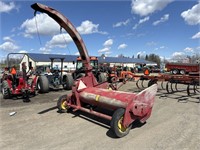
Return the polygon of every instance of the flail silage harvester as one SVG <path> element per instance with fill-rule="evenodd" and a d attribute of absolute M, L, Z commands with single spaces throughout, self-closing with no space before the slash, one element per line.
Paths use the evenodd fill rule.
<path fill-rule="evenodd" d="M 88 52 L 82 39 L 80 35 L 76 29 L 66 17 L 54 9 L 39 3 L 36 3 L 30 6 L 36 11 L 34 12 L 39 11 L 47 14 L 57 22 L 60 26 L 66 30 L 71 37 L 75 43 L 79 51 L 85 70 L 85 76 L 75 80 L 72 89 L 72 93 L 69 95 L 64 95 L 60 97 L 57 103 L 59 111 L 63 112 L 67 112 L 70 108 L 74 111 L 79 110 L 110 120 L 111 120 L 111 129 L 117 137 L 122 137 L 128 134 L 132 126 L 132 124 L 136 119 L 143 123 L 150 117 L 152 110 L 156 93 L 157 93 L 157 85 L 155 84 L 137 94 L 125 92 L 110 90 L 108 82 L 98 83 L 92 72 L 92 67 L 90 64 L 90 58 Z M 97 111 L 91 108 L 95 107 L 102 108 L 109 110 L 112 110 L 113 114 L 112 115 L 108 115 L 105 113 Z M 89 105 L 92 107 L 85 107 L 85 105 Z"/>

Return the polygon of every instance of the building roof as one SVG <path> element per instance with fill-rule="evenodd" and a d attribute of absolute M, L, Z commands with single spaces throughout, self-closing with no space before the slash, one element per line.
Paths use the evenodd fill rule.
<path fill-rule="evenodd" d="M 133 58 L 119 57 L 105 57 L 105 59 L 104 59 L 101 57 L 99 57 L 99 62 L 102 63 L 131 63 L 146 64 L 154 64 L 152 63 L 156 64 L 153 62 L 152 62 L 142 59 Z"/>
<path fill-rule="evenodd" d="M 33 61 L 38 62 L 50 62 L 50 58 L 58 58 L 58 59 L 55 59 L 55 61 L 59 62 L 59 59 L 60 58 L 64 58 L 64 62 L 71 62 L 76 61 L 76 60 L 78 56 L 76 55 L 67 55 L 51 54 L 47 54 L 31 53 L 27 53 L 27 54 Z M 156 64 L 153 62 L 142 59 L 133 58 L 117 57 L 109 57 L 101 58 L 103 57 L 98 57 L 99 63 L 130 63 L 147 64 Z"/>
<path fill-rule="evenodd" d="M 33 60 L 37 62 L 47 62 L 51 61 L 50 58 L 55 58 L 55 61 L 59 62 L 60 60 L 58 59 L 63 58 L 64 58 L 64 62 L 71 62 L 76 61 L 77 56 L 75 55 L 66 55 L 52 54 L 48 54 L 32 53 L 27 53 L 28 56 Z"/>

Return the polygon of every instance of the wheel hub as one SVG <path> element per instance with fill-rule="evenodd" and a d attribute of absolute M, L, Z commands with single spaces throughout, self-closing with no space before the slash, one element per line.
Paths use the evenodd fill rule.
<path fill-rule="evenodd" d="M 118 127 L 120 132 L 125 132 L 126 130 L 126 128 L 122 125 L 123 117 L 118 121 Z"/>

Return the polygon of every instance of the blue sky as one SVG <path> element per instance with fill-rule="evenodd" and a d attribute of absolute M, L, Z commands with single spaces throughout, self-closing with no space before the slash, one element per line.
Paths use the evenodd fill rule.
<path fill-rule="evenodd" d="M 175 0 L 129 0 L 121 1 L 117 0 L 105 1 L 97 1 L 93 0 L 87 1 L 30 1 L 16 1 L 0 0 L 0 15 L 1 19 L 0 42 L 0 59 L 4 59 L 8 53 L 13 52 L 47 53 L 60 54 L 78 54 L 78 50 L 67 33 L 63 30 L 61 35 L 60 33 L 60 29 L 56 22 L 45 14 L 37 13 L 36 22 L 33 14 L 34 12 L 30 6 L 32 3 L 39 2 L 57 10 L 66 16 L 78 30 L 84 41 L 90 55 L 100 56 L 102 54 L 115 57 L 121 54 L 131 57 L 133 56 L 151 54 L 153 53 L 158 55 L 162 58 L 170 59 L 183 58 L 187 55 L 199 54 L 200 48 L 200 33 L 199 29 L 200 21 L 200 2 L 196 0 L 185 1 Z"/>

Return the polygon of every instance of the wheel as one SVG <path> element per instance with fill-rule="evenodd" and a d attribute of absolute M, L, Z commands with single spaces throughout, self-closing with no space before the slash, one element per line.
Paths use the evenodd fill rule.
<path fill-rule="evenodd" d="M 73 85 L 73 79 L 72 75 L 68 74 L 66 74 L 65 79 L 65 83 L 63 84 L 63 88 L 66 90 L 71 90 Z"/>
<path fill-rule="evenodd" d="M 67 102 L 69 99 L 67 95 L 64 95 L 60 97 L 59 98 L 57 102 L 57 107 L 59 111 L 59 112 L 64 113 L 68 112 L 69 108 L 70 108 L 67 104 Z"/>
<path fill-rule="evenodd" d="M 11 98 L 11 94 L 9 86 L 7 81 L 5 79 L 2 83 L 2 94 L 4 99 L 7 99 Z"/>
<path fill-rule="evenodd" d="M 99 83 L 107 81 L 106 80 L 106 75 L 105 77 L 104 73 L 100 73 L 98 76 L 98 81 Z"/>
<path fill-rule="evenodd" d="M 116 110 L 113 115 L 111 121 L 111 129 L 117 137 L 121 138 L 122 137 L 126 136 L 129 132 L 132 126 L 132 124 L 128 125 L 130 126 L 126 128 L 125 127 L 124 128 L 122 124 L 124 113 L 125 113 L 125 109 L 121 108 L 120 108 Z"/>
<path fill-rule="evenodd" d="M 177 69 L 173 69 L 172 72 L 172 74 L 176 75 L 177 73 L 178 75 L 178 70 Z"/>
<path fill-rule="evenodd" d="M 186 71 L 184 70 L 180 70 L 180 74 L 183 75 L 187 74 L 186 73 Z"/>
<path fill-rule="evenodd" d="M 36 86 L 39 92 L 41 93 L 45 93 L 49 92 L 49 82 L 46 76 L 39 76 L 38 80 L 36 85 L 38 86 Z"/>

